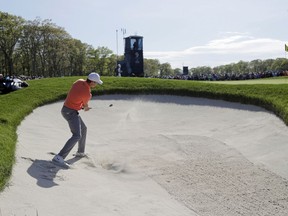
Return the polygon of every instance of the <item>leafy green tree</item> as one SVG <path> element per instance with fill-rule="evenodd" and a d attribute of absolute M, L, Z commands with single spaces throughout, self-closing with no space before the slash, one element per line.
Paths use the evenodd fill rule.
<path fill-rule="evenodd" d="M 84 69 L 86 54 L 88 46 L 87 44 L 83 44 L 80 40 L 73 39 L 68 38 L 70 39 L 66 39 L 66 41 L 68 48 L 67 56 L 68 60 L 68 69 L 67 67 L 65 71 L 66 71 L 65 75 L 70 75 L 77 76 L 84 75 Z"/>
<path fill-rule="evenodd" d="M 0 72 L 1 74 L 5 74 L 6 70 L 5 69 L 5 58 L 4 53 L 0 51 Z"/>
<path fill-rule="evenodd" d="M 58 27 L 54 24 L 50 22 L 47 22 L 43 27 L 44 39 L 43 43 L 44 47 L 44 52 L 46 60 L 45 64 L 45 68 L 47 68 L 48 74 L 49 77 L 62 76 L 62 70 L 69 66 L 67 55 L 68 50 L 67 45 L 67 40 L 64 40 L 71 38 L 69 34 L 62 28 Z"/>
<path fill-rule="evenodd" d="M 173 70 L 170 64 L 171 63 L 162 63 L 164 64 L 160 64 L 160 76 L 169 76 L 173 75 Z"/>
<path fill-rule="evenodd" d="M 198 74 L 196 75 L 205 74 L 212 73 L 212 68 L 207 66 L 200 66 L 202 67 L 191 68 L 190 70 L 191 74 Z"/>
<path fill-rule="evenodd" d="M 0 51 L 4 54 L 5 64 L 5 68 L 7 72 L 10 76 L 14 74 L 13 59 L 13 55 L 15 48 L 16 45 L 22 35 L 23 25 L 25 21 L 23 18 L 5 13 L 0 11 Z"/>
<path fill-rule="evenodd" d="M 113 55 L 113 57 L 111 57 L 113 53 L 111 50 L 106 47 L 99 47 L 96 49 L 95 49 L 91 46 L 90 46 L 87 51 L 87 55 L 86 56 L 87 58 L 86 67 L 85 67 L 88 72 L 92 72 L 93 71 L 97 72 L 101 75 L 106 75 L 113 74 L 114 69 L 116 66 L 116 55 Z M 111 71 L 112 67 L 112 64 L 114 64 L 113 69 L 113 71 Z"/>
<path fill-rule="evenodd" d="M 145 76 L 150 77 L 155 77 L 159 75 L 160 69 L 160 64 L 159 60 L 155 59 L 145 59 L 144 57 L 144 72 Z"/>
<path fill-rule="evenodd" d="M 237 62 L 239 63 L 233 64 L 233 72 L 236 74 L 240 74 L 249 72 L 248 62 L 242 61 Z"/>
<path fill-rule="evenodd" d="M 88 45 L 87 49 L 86 50 L 86 55 L 85 60 L 84 71 L 89 72 L 96 71 L 96 65 L 99 58 L 98 54 L 94 48 L 92 47 L 94 46 Z"/>
<path fill-rule="evenodd" d="M 96 49 L 99 55 L 99 60 L 97 66 L 97 68 L 98 72 L 102 75 L 109 75 L 108 67 L 109 63 L 109 58 L 112 54 L 113 53 L 112 50 L 111 50 L 106 47 L 99 47 Z"/>
<path fill-rule="evenodd" d="M 271 67 L 272 70 L 278 71 L 287 70 L 288 68 L 288 67 L 285 67 L 286 63 L 288 60 L 285 58 L 277 58 L 273 63 Z"/>
<path fill-rule="evenodd" d="M 263 61 L 259 59 L 255 59 L 257 60 L 253 60 L 248 63 L 249 64 L 249 68 L 251 72 L 253 72 L 257 73 L 265 71 L 267 69 L 264 66 Z"/>
<path fill-rule="evenodd" d="M 224 74 L 232 74 L 233 72 L 233 64 L 228 64 L 223 66 L 224 70 Z"/>
<path fill-rule="evenodd" d="M 41 45 L 42 35 L 40 30 L 41 20 L 38 18 L 33 21 L 27 21 L 23 27 L 23 32 L 19 42 L 19 48 L 16 53 L 15 56 L 21 64 L 21 67 L 18 63 L 17 71 L 21 71 L 21 74 L 32 76 L 40 76 L 40 70 L 41 72 L 39 57 L 39 53 L 41 53 L 41 48 L 40 50 Z"/>
<path fill-rule="evenodd" d="M 120 57 L 114 54 L 109 48 L 100 46 L 95 49 L 90 45 L 81 42 L 80 40 L 74 39 L 62 28 L 48 20 L 43 21 L 39 18 L 32 21 L 26 21 L 22 18 L 2 12 L 0 12 L 0 72 L 9 75 L 20 74 L 32 76 L 59 76 L 82 75 L 95 71 L 103 75 L 110 76 L 114 75 L 117 61 L 124 59 L 124 55 Z M 190 73 L 194 74 L 198 74 L 205 78 L 211 76 L 212 73 L 221 74 L 221 77 L 231 77 L 251 72 L 260 73 L 270 70 L 279 71 L 283 71 L 288 70 L 288 60 L 284 58 L 272 59 L 263 60 L 257 59 L 250 62 L 241 61 L 225 65 L 221 65 L 213 68 L 205 66 L 190 69 Z M 161 76 L 177 75 L 182 74 L 182 70 L 179 68 L 172 69 L 170 63 L 166 63 L 160 64 L 159 60 L 155 59 L 144 59 L 144 72 L 145 76 Z"/>
<path fill-rule="evenodd" d="M 173 69 L 173 72 L 175 76 L 179 76 L 183 74 L 183 73 L 182 69 L 178 68 L 174 68 L 176 69 Z"/>
<path fill-rule="evenodd" d="M 224 66 L 215 66 L 217 67 L 213 67 L 213 70 L 215 74 L 224 74 L 225 70 Z"/>
<path fill-rule="evenodd" d="M 263 64 L 263 68 L 265 68 L 262 70 L 266 71 L 270 71 L 271 69 L 271 67 L 273 63 L 275 60 L 273 59 L 268 59 L 264 60 L 262 64 Z"/>

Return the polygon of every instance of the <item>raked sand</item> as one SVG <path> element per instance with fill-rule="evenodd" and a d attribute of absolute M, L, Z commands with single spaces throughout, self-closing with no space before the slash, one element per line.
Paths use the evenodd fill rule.
<path fill-rule="evenodd" d="M 0 216 L 51 216 L 77 216 L 81 215 L 124 216 L 234 216 L 247 215 L 288 216 L 288 127 L 273 114 L 259 107 L 208 99 L 175 96 L 143 95 L 134 96 L 122 95 L 108 95 L 93 98 L 89 105 L 94 108 L 87 112 L 79 112 L 88 127 L 86 151 L 91 157 L 78 160 L 72 156 L 77 150 L 76 146 L 66 160 L 72 164 L 73 168 L 68 170 L 62 169 L 51 163 L 52 153 L 57 153 L 70 136 L 68 125 L 60 113 L 63 101 L 37 108 L 22 122 L 17 131 L 18 139 L 16 154 L 16 161 L 10 183 L 0 195 Z"/>

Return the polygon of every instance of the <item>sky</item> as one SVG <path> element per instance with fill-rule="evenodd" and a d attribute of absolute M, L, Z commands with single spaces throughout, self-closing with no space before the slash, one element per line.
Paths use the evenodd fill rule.
<path fill-rule="evenodd" d="M 107 47 L 116 54 L 123 55 L 124 51 L 123 37 L 134 35 L 142 36 L 144 58 L 157 59 L 162 63 L 170 63 L 173 68 L 181 68 L 185 66 L 192 68 L 202 66 L 208 66 L 212 67 L 244 61 L 261 60 L 281 58 L 286 58 L 285 46 L 288 42 L 288 0 L 282 0 L 80 0 L 0 0 L 0 11 L 7 12 L 12 15 L 20 16 L 26 20 L 33 20 L 38 17 L 42 20 L 49 19 L 58 26 L 64 28 L 72 37 L 95 47 Z"/>

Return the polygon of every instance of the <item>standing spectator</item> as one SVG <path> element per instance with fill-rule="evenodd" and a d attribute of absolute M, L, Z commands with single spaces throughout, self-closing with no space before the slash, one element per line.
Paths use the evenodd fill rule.
<path fill-rule="evenodd" d="M 118 64 L 117 67 L 117 73 L 118 77 L 121 77 L 122 72 L 121 68 L 121 64 Z"/>

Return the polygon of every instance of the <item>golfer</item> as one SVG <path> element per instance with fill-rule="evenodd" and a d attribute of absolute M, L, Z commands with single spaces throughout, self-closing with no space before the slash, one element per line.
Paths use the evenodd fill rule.
<path fill-rule="evenodd" d="M 69 91 L 61 111 L 62 116 L 65 118 L 69 125 L 72 135 L 65 144 L 64 146 L 58 154 L 53 157 L 52 161 L 65 167 L 69 167 L 69 165 L 64 161 L 67 156 L 78 141 L 78 150 L 75 155 L 77 157 L 85 157 L 85 148 L 86 140 L 87 128 L 85 124 L 81 118 L 78 111 L 82 109 L 85 111 L 89 111 L 91 108 L 87 105 L 92 96 L 91 93 L 91 88 L 95 88 L 97 84 L 103 84 L 98 73 L 93 72 L 88 75 L 87 80 L 80 79 L 73 83 L 72 87 Z"/>

